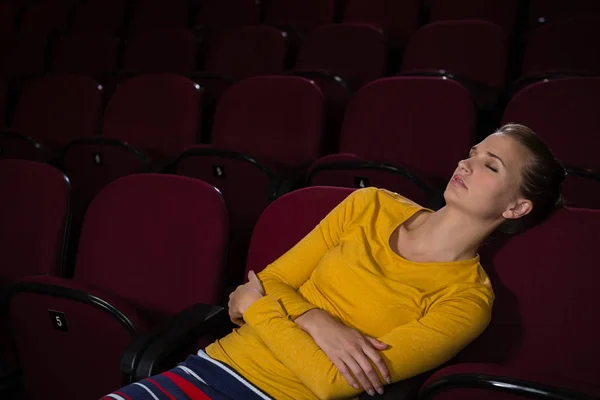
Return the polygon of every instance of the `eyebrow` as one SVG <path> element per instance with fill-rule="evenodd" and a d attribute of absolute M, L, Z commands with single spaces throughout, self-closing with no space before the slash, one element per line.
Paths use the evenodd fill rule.
<path fill-rule="evenodd" d="M 505 168 L 506 168 L 506 166 L 502 159 L 497 155 L 488 151 L 487 154 L 489 156 L 493 158 L 498 159 Z M 471 151 L 477 151 L 477 146 L 473 146 L 471 149 Z"/>

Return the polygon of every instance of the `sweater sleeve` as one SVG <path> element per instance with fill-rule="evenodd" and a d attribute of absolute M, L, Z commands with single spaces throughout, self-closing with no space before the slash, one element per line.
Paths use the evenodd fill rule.
<path fill-rule="evenodd" d="M 493 294 L 490 289 L 483 287 L 468 289 L 436 304 L 422 317 L 404 325 L 399 326 L 378 339 L 389 345 L 388 349 L 380 352 L 390 372 L 393 383 L 427 371 L 446 362 L 482 333 L 490 321 Z M 244 315 L 244 319 L 256 331 L 263 341 L 281 362 L 288 368 L 320 399 L 346 398 L 358 395 L 360 391 L 353 388 L 347 383 L 337 368 L 316 344 L 311 337 L 290 320 L 277 300 L 271 296 L 266 296 L 251 305 Z"/>
<path fill-rule="evenodd" d="M 263 286 L 266 294 L 278 300 L 292 320 L 306 312 L 317 307 L 304 299 L 302 295 L 298 293 L 298 289 L 308 280 L 326 252 L 339 244 L 340 238 L 346 227 L 352 220 L 354 216 L 362 210 L 368 199 L 374 197 L 376 189 L 368 188 L 355 191 L 351 194 L 330 212 L 320 223 L 297 244 L 257 275 Z"/>

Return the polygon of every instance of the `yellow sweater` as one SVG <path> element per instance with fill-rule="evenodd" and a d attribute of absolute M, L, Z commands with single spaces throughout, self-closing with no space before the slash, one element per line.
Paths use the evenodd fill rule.
<path fill-rule="evenodd" d="M 489 279 L 479 263 L 479 258 L 448 263 L 424 263 L 408 261 L 393 251 L 389 244 L 390 236 L 395 228 L 423 208 L 398 195 L 382 189 L 369 188 L 356 191 L 333 210 L 298 244 L 258 274 L 266 293 L 265 297 L 252 304 L 244 315 L 246 324 L 209 346 L 206 351 L 212 357 L 228 364 L 254 384 L 276 399 L 312 399 L 355 398 L 360 392 L 348 384 L 335 366 L 307 334 L 293 320 L 310 309 L 319 308 L 366 335 L 374 337 L 389 345 L 388 349 L 381 352 L 394 382 L 406 379 L 436 367 L 447 361 L 481 333 L 489 323 L 494 296 Z"/>

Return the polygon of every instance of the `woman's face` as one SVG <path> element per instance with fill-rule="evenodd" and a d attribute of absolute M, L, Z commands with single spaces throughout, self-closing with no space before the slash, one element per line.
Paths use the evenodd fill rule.
<path fill-rule="evenodd" d="M 531 202 L 521 197 L 520 191 L 522 172 L 528 155 L 526 149 L 512 138 L 501 133 L 497 133 L 490 136 L 472 148 L 467 158 L 459 162 L 453 176 L 449 182 L 444 193 L 447 204 L 461 209 L 477 218 L 489 220 L 503 220 L 503 218 L 519 218 L 531 210 Z"/>

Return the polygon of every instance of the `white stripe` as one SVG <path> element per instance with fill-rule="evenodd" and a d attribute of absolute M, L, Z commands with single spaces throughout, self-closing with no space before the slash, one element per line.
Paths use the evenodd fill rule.
<path fill-rule="evenodd" d="M 126 399 L 118 395 L 114 394 L 109 394 L 105 396 L 108 397 L 112 398 L 116 400 L 124 400 Z"/>
<path fill-rule="evenodd" d="M 155 400 L 159 400 L 157 396 L 148 388 L 144 385 L 136 382 L 136 383 L 133 384 L 141 387 L 147 391 L 152 397 Z"/>
<path fill-rule="evenodd" d="M 267 400 L 273 400 L 267 396 L 259 390 L 257 388 L 236 372 L 232 370 L 218 361 L 213 359 L 204 352 L 203 350 L 199 350 L 197 354 L 200 357 L 210 362 L 219 367 L 232 376 L 251 390 L 258 396 L 262 399 Z"/>
<path fill-rule="evenodd" d="M 194 372 L 189 368 L 184 366 L 178 366 L 177 368 L 181 369 L 189 375 L 193 376 L 195 378 L 199 381 L 208 386 L 209 386 L 207 383 Z"/>

